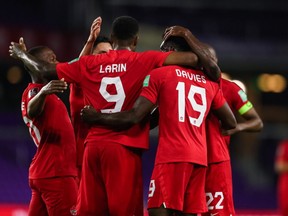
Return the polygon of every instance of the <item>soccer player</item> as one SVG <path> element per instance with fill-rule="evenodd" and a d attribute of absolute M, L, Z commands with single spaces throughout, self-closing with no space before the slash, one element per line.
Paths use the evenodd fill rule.
<path fill-rule="evenodd" d="M 79 84 L 75 83 L 70 83 L 70 93 L 69 97 L 70 107 L 71 119 L 75 134 L 77 147 L 77 159 L 78 177 L 80 181 L 81 175 L 82 165 L 84 150 L 84 142 L 86 137 L 88 133 L 88 125 L 83 122 L 80 117 L 80 112 L 84 105 L 84 98 L 82 89 Z M 89 36 L 80 54 L 80 57 L 85 55 L 94 54 L 98 54 L 105 53 L 112 49 L 111 43 L 108 38 L 103 36 L 99 36 L 101 29 L 102 20 L 101 17 L 97 17 L 92 23 Z"/>
<path fill-rule="evenodd" d="M 206 184 L 205 186 L 207 202 L 209 212 L 202 215 L 206 216 L 215 215 L 235 215 L 232 188 L 232 178 L 230 158 L 229 150 L 230 136 L 241 131 L 252 132 L 257 132 L 261 130 L 263 126 L 262 121 L 252 104 L 248 99 L 246 93 L 236 84 L 230 81 L 221 78 L 221 87 L 226 100 L 234 114 L 242 116 L 243 122 L 238 122 L 235 128 L 230 130 L 221 130 L 220 124 L 216 116 L 212 112 L 207 118 L 206 126 L 207 130 L 208 163 L 208 167 L 206 177 Z M 215 50 L 210 47 L 210 51 L 215 56 L 216 62 L 217 60 Z"/>
<path fill-rule="evenodd" d="M 29 172 L 29 184 L 32 191 L 32 195 L 29 207 L 28 216 L 35 216 L 44 215 L 55 216 L 64 215 L 69 216 L 75 211 L 77 197 L 77 184 L 75 179 L 77 175 L 76 164 L 76 144 L 72 125 L 66 108 L 63 102 L 59 99 L 55 93 L 60 93 L 67 89 L 67 83 L 62 80 L 55 80 L 49 81 L 35 73 L 29 71 L 32 81 L 23 92 L 21 107 L 23 119 L 29 130 L 31 136 L 37 148 L 37 150 L 30 165 Z M 55 64 L 57 63 L 56 57 L 53 51 L 47 47 L 43 46 L 38 46 L 29 50 L 30 54 L 42 60 Z M 20 44 L 24 45 L 22 38 Z"/>
<path fill-rule="evenodd" d="M 288 201 L 287 197 L 288 189 L 288 140 L 284 140 L 279 143 L 279 144 L 276 151 L 275 164 L 275 170 L 278 175 L 277 191 L 278 199 L 278 206 L 282 215 L 284 216 L 288 215 Z"/>
<path fill-rule="evenodd" d="M 165 216 L 177 214 L 186 215 L 194 215 L 207 211 L 205 192 L 205 178 L 207 162 L 207 155 L 205 129 L 205 119 L 211 107 L 221 121 L 223 128 L 228 129 L 235 127 L 236 121 L 233 114 L 223 96 L 219 84 L 211 81 L 207 77 L 202 71 L 180 66 L 166 66 L 151 71 L 144 81 L 142 91 L 132 109 L 127 111 L 110 114 L 102 114 L 90 106 L 85 106 L 81 113 L 84 120 L 91 125 L 99 124 L 117 129 L 121 128 L 123 129 L 128 128 L 142 121 L 157 104 L 160 113 L 159 124 L 159 140 L 154 169 L 152 175 L 149 188 L 148 203 L 149 215 L 154 216 L 158 215 Z M 180 37 L 169 37 L 162 46 L 162 49 L 167 51 L 173 49 L 177 51 L 189 50 L 190 48 L 184 39 Z"/>
<path fill-rule="evenodd" d="M 27 67 L 34 72 L 45 71 L 45 77 L 64 79 L 68 82 L 79 84 L 83 91 L 85 103 L 91 105 L 103 113 L 112 113 L 130 109 L 139 95 L 142 83 L 146 75 L 154 68 L 170 64 L 193 66 L 198 65 L 198 58 L 207 72 L 213 74 L 217 80 L 219 76 L 220 69 L 215 62 L 207 57 L 203 51 L 204 47 L 196 40 L 192 41 L 194 50 L 190 52 L 170 52 L 148 51 L 140 53 L 134 52 L 137 46 L 139 25 L 133 17 L 122 16 L 115 19 L 112 26 L 111 38 L 113 50 L 105 54 L 84 56 L 73 61 L 55 65 L 42 62 L 22 50 L 17 43 L 12 42 L 9 51 L 11 56 L 22 60 Z M 79 215 L 117 215 L 122 216 L 143 215 L 142 174 L 141 154 L 143 149 L 148 149 L 149 125 L 142 122 L 125 131 L 117 131 L 108 129 L 101 126 L 94 126 L 90 128 L 85 142 L 82 176 L 80 184 L 80 191 L 78 203 Z"/>

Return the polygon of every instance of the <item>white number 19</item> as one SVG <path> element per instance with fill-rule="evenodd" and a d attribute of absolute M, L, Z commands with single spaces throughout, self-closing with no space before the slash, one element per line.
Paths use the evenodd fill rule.
<path fill-rule="evenodd" d="M 192 85 L 191 84 L 190 89 L 188 94 L 188 98 L 193 109 L 194 110 L 200 113 L 197 119 L 190 116 L 189 117 L 190 123 L 198 127 L 202 124 L 207 107 L 206 93 L 205 88 L 200 87 Z M 180 122 L 184 122 L 185 120 L 185 111 L 186 107 L 185 100 L 185 83 L 183 82 L 179 82 L 176 88 L 178 92 L 178 117 Z M 195 99 L 195 97 L 194 97 L 196 93 L 200 95 L 201 97 L 202 104 L 198 104 Z"/>

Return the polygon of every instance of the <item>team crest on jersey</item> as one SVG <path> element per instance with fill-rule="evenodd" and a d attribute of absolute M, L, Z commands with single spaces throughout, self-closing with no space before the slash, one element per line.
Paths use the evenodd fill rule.
<path fill-rule="evenodd" d="M 144 80 L 143 83 L 143 87 L 147 87 L 149 85 L 150 75 L 147 75 Z"/>
<path fill-rule="evenodd" d="M 69 64 L 73 63 L 79 60 L 79 57 L 74 59 L 67 63 Z"/>
<path fill-rule="evenodd" d="M 34 97 L 39 91 L 39 88 L 32 88 L 34 89 L 30 89 L 28 93 L 28 98 Z"/>
<path fill-rule="evenodd" d="M 238 93 L 243 102 L 247 101 L 248 99 L 246 94 L 243 90 L 239 90 Z"/>

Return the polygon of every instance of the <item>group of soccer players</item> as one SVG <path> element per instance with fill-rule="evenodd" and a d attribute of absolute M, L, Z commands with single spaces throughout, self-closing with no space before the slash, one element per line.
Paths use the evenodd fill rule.
<path fill-rule="evenodd" d="M 135 52 L 138 40 L 139 24 L 133 17 L 121 16 L 114 20 L 112 25 L 111 38 L 112 49 L 99 55 L 89 55 L 101 28 L 101 18 L 97 18 L 92 24 L 89 38 L 79 58 L 70 62 L 60 63 L 56 61 L 55 54 L 45 46 L 27 52 L 22 39 L 17 43 L 12 42 L 9 51 L 11 56 L 22 61 L 31 75 L 32 82 L 23 94 L 22 105 L 23 117 L 38 148 L 30 167 L 29 176 L 29 183 L 32 190 L 32 197 L 29 209 L 29 215 L 47 215 L 118 216 L 143 215 L 142 153 L 149 148 L 149 120 L 154 109 L 159 110 L 159 141 L 155 164 L 151 178 L 148 197 L 148 204 L 149 215 L 196 215 L 201 213 L 205 215 L 235 215 L 232 194 L 232 179 L 228 146 L 230 135 L 240 131 L 259 131 L 262 127 L 262 122 L 246 95 L 237 85 L 220 78 L 220 70 L 217 64 L 217 56 L 211 47 L 199 41 L 188 29 L 178 26 L 168 28 L 164 33 L 164 41 L 160 48 L 165 52 L 157 51 Z M 71 84 L 70 105 L 79 97 L 79 106 L 70 108 L 74 131 L 65 106 L 54 93 L 63 92 L 67 87 L 67 83 Z M 237 124 L 232 111 L 240 113 L 245 121 Z M 76 152 L 80 154 L 78 166 L 82 167 L 82 172 L 76 173 Z M 87 125 L 79 124 L 80 116 Z M 80 177 L 79 190 L 76 176 Z"/>

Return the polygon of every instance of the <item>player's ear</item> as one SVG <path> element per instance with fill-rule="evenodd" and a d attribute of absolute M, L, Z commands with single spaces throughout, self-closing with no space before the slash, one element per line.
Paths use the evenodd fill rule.
<path fill-rule="evenodd" d="M 134 39 L 133 45 L 136 47 L 138 43 L 139 38 L 138 34 Z"/>

